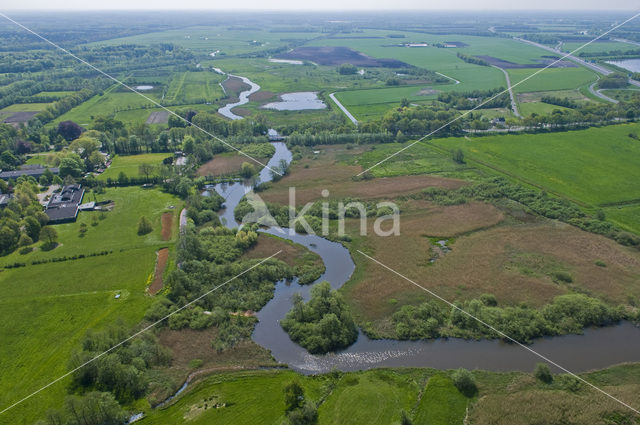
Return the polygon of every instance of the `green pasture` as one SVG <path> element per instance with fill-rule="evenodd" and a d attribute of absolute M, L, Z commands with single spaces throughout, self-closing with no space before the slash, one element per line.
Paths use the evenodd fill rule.
<path fill-rule="evenodd" d="M 54 226 L 59 235 L 59 246 L 50 251 L 38 250 L 24 256 L 16 252 L 2 259 L 2 265 L 18 262 L 29 263 L 34 260 L 93 253 L 110 249 L 113 254 L 60 262 L 54 262 L 2 270 L 0 274 L 3 296 L 0 301 L 0 361 L 7 368 L 0 381 L 0 405 L 5 406 L 30 393 L 66 372 L 71 355 L 88 329 L 102 327 L 120 320 L 132 325 L 139 322 L 152 300 L 145 295 L 145 288 L 153 273 L 157 249 L 175 243 L 161 240 L 161 215 L 167 211 L 175 211 L 173 235 L 177 234 L 177 216 L 182 205 L 179 199 L 154 189 L 128 187 L 109 189 L 96 200 L 113 200 L 114 208 L 99 219 L 100 212 L 80 212 L 77 222 Z M 61 406 L 67 381 L 62 381 L 0 418 L 0 423 L 32 423 L 49 408 Z M 137 236 L 137 222 L 143 214 L 153 222 L 152 234 Z M 82 237 L 79 230 L 82 223 L 87 225 L 88 231 Z M 94 200 L 92 195 L 85 195 L 84 201 Z M 122 294 L 119 299 L 114 298 L 117 293 Z"/>
<path fill-rule="evenodd" d="M 435 139 L 429 143 L 446 150 L 462 149 L 467 159 L 495 172 L 508 175 L 546 190 L 572 199 L 584 205 L 596 206 L 602 204 L 626 201 L 638 198 L 640 191 L 640 169 L 637 165 L 640 160 L 640 142 L 627 136 L 631 133 L 637 133 L 640 129 L 640 124 L 622 124 L 584 130 L 542 134 L 503 135 L 472 138 L 457 138 Z"/>
<path fill-rule="evenodd" d="M 278 29 L 255 26 L 251 29 L 233 28 L 225 26 L 198 26 L 155 32 L 91 43 L 91 45 L 106 45 L 137 44 L 146 45 L 162 43 L 173 43 L 189 49 L 203 55 L 220 50 L 219 56 L 247 53 L 276 48 L 287 44 L 286 39 L 310 39 L 321 34 L 306 32 L 299 33 L 293 32 L 277 32 Z M 254 39 L 258 43 L 253 43 Z"/>
<path fill-rule="evenodd" d="M 442 374 L 436 374 L 430 378 L 419 403 L 416 414 L 414 418 L 414 423 L 419 424 L 429 424 L 456 425 L 464 422 L 468 400 L 453 384 L 450 378 Z"/>
<path fill-rule="evenodd" d="M 0 113 L 28 112 L 39 112 L 45 109 L 51 103 L 20 103 L 18 104 L 13 104 L 4 108 L 0 109 Z"/>
<path fill-rule="evenodd" d="M 131 155 L 125 156 L 121 155 L 117 155 L 113 157 L 111 165 L 98 178 L 101 180 L 105 180 L 108 178 L 117 179 L 120 173 L 123 172 L 129 177 L 140 177 L 139 169 L 140 165 L 147 164 L 155 166 L 161 165 L 164 159 L 173 155 L 169 153 L 149 153 L 145 154 Z"/>
<path fill-rule="evenodd" d="M 604 209 L 607 219 L 625 230 L 640 234 L 640 204 L 633 204 L 635 205 L 623 206 L 617 206 L 609 207 Z"/>
<path fill-rule="evenodd" d="M 513 90 L 517 93 L 544 91 L 567 90 L 576 89 L 596 81 L 597 77 L 595 73 L 583 67 L 572 67 L 568 68 L 546 68 L 548 69 L 536 68 L 508 69 Z M 519 83 L 524 80 L 526 81 Z"/>

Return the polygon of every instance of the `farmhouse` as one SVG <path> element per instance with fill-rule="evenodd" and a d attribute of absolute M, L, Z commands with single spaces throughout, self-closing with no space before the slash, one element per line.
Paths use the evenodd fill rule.
<path fill-rule="evenodd" d="M 4 171 L 0 172 L 0 179 L 7 180 L 14 179 L 14 180 L 22 176 L 30 176 L 39 179 L 44 173 L 47 168 L 43 167 L 44 166 L 37 164 L 39 165 L 24 165 L 17 170 L 11 171 Z M 59 169 L 57 168 L 48 168 L 54 174 L 59 174 Z"/>
<path fill-rule="evenodd" d="M 84 193 L 84 189 L 78 184 L 73 184 L 75 185 L 64 186 L 60 193 L 54 193 L 46 206 L 45 212 L 49 218 L 49 222 L 54 224 L 57 223 L 72 222 L 76 220 L 79 209 Z"/>

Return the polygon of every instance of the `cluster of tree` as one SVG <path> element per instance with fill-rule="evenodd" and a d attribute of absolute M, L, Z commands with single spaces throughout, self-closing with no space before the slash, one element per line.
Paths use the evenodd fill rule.
<path fill-rule="evenodd" d="M 461 52 L 457 53 L 457 57 L 466 62 L 472 64 L 483 66 L 490 66 L 490 63 L 483 59 L 470 55 L 465 54 Z"/>
<path fill-rule="evenodd" d="M 82 103 L 95 95 L 96 93 L 89 89 L 84 89 L 73 93 L 49 105 L 42 111 L 35 115 L 35 117 L 40 123 L 44 124 L 49 122 Z"/>
<path fill-rule="evenodd" d="M 358 68 L 357 67 L 353 65 L 348 63 L 340 64 L 337 68 L 337 72 L 342 75 L 352 75 L 357 73 L 358 72 Z"/>
<path fill-rule="evenodd" d="M 566 199 L 551 197 L 547 193 L 525 188 L 519 185 L 511 183 L 502 177 L 496 177 L 455 190 L 448 190 L 440 188 L 429 188 L 416 196 L 428 199 L 446 205 L 450 205 L 464 203 L 471 199 L 494 202 L 500 199 L 510 199 L 523 205 L 533 212 L 544 217 L 561 220 L 587 231 L 609 237 L 624 245 L 640 247 L 640 238 L 634 235 L 619 229 L 612 224 L 606 221 L 604 215 L 600 214 L 595 217 L 590 216 Z"/>
<path fill-rule="evenodd" d="M 506 92 L 496 97 L 497 94 L 505 91 L 504 87 L 498 87 L 500 88 L 485 90 L 476 90 L 465 92 L 441 92 L 438 96 L 438 101 L 443 102 L 448 108 L 452 108 L 460 110 L 466 110 L 480 106 L 480 108 L 495 108 L 508 107 L 510 104 L 510 97 Z M 486 100 L 491 99 L 490 102 Z M 495 98 L 490 99 L 495 96 Z"/>
<path fill-rule="evenodd" d="M 557 44 L 562 40 L 556 35 L 544 33 L 527 33 L 522 36 L 524 39 L 538 43 L 542 44 L 553 45 Z"/>
<path fill-rule="evenodd" d="M 628 78 L 626 75 L 619 73 L 614 73 L 602 77 L 598 82 L 598 87 L 601 89 L 608 89 L 623 88 L 628 85 Z"/>
<path fill-rule="evenodd" d="M 541 101 L 544 103 L 560 106 L 572 109 L 578 108 L 579 104 L 572 100 L 567 97 L 562 98 L 553 96 L 547 96 L 542 96 Z"/>
<path fill-rule="evenodd" d="M 35 425 L 120 425 L 125 424 L 129 416 L 111 393 L 107 392 L 91 391 L 82 396 L 74 395 L 67 396 L 65 400 L 63 409 L 59 411 L 55 410 L 49 411 L 44 419 L 37 421 Z"/>
<path fill-rule="evenodd" d="M 552 302 L 537 310 L 524 305 L 499 307 L 491 294 L 480 298 L 460 303 L 455 303 L 456 307 L 449 308 L 435 302 L 426 302 L 416 306 L 406 305 L 400 308 L 393 316 L 393 320 L 397 337 L 401 339 L 425 339 L 441 337 L 484 338 L 505 338 L 476 320 L 481 320 L 520 342 L 526 343 L 535 338 L 547 335 L 558 335 L 570 333 L 581 333 L 585 327 L 608 325 L 628 317 L 622 308 L 611 307 L 600 300 L 581 294 L 568 294 L 555 297 Z"/>
<path fill-rule="evenodd" d="M 6 255 L 12 252 L 19 247 L 31 250 L 29 247 L 40 239 L 41 235 L 48 237 L 50 232 L 46 226 L 49 217 L 43 212 L 43 208 L 37 200 L 38 186 L 34 178 L 24 178 L 20 177 L 13 189 L 13 197 L 5 208 L 0 211 L 0 255 Z M 4 188 L 3 192 L 6 192 L 7 188 L 6 183 L 2 182 Z M 43 234 L 43 229 L 46 229 Z"/>
<path fill-rule="evenodd" d="M 304 347 L 311 353 L 325 353 L 349 346 L 357 339 L 358 331 L 346 304 L 339 293 L 331 290 L 329 282 L 323 282 L 311 288 L 311 299 L 306 303 L 298 293 L 293 300 L 293 308 L 281 322 L 281 326 L 288 333 L 292 340 Z"/>
<path fill-rule="evenodd" d="M 153 367 L 169 365 L 171 360 L 170 352 L 158 342 L 153 334 L 145 333 L 127 341 L 117 348 L 89 363 L 85 364 L 89 360 L 127 339 L 130 335 L 130 331 L 123 325 L 117 325 L 100 332 L 89 331 L 82 342 L 82 350 L 74 354 L 71 360 L 70 369 L 76 369 L 72 375 L 72 389 L 79 391 L 100 391 L 112 393 L 116 400 L 125 403 L 138 399 L 146 393 L 152 380 L 150 372 Z"/>
<path fill-rule="evenodd" d="M 289 425 L 310 425 L 317 422 L 317 407 L 312 401 L 306 400 L 303 387 L 301 386 L 299 382 L 294 380 L 287 384 L 284 389 L 285 411 Z"/>
<path fill-rule="evenodd" d="M 593 51 L 586 52 L 582 52 L 578 53 L 578 56 L 583 57 L 597 57 L 602 58 L 600 57 L 613 58 L 621 58 L 630 57 L 635 58 L 640 56 L 640 49 L 636 49 L 626 50 L 614 49 L 616 50 L 605 51 L 591 52 Z"/>

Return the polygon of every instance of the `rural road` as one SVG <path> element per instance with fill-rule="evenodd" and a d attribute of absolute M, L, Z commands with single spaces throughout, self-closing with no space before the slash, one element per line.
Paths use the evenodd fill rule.
<path fill-rule="evenodd" d="M 446 75 L 439 72 L 434 72 L 437 74 L 441 76 L 451 80 L 454 81 L 454 84 L 460 84 L 460 81 L 451 77 Z"/>
<path fill-rule="evenodd" d="M 329 94 L 329 96 L 332 100 L 345 114 L 353 123 L 354 125 L 358 125 L 358 122 L 356 118 L 348 111 L 346 107 L 341 104 L 334 95 L 335 95 L 335 91 L 334 93 Z"/>
<path fill-rule="evenodd" d="M 598 75 L 598 80 L 597 80 L 591 84 L 588 88 L 591 93 L 596 96 L 602 99 L 611 103 L 615 104 L 619 103 L 619 101 L 615 99 L 609 97 L 603 94 L 600 90 L 595 90 L 595 86 L 598 82 L 600 78 Z"/>
<path fill-rule="evenodd" d="M 507 86 L 509 93 L 511 101 L 511 105 L 514 115 L 519 118 L 523 118 L 522 117 L 518 110 L 517 105 L 516 99 L 511 86 L 510 78 L 507 71 L 504 69 L 494 65 L 491 66 L 500 70 L 504 73 L 506 80 Z"/>

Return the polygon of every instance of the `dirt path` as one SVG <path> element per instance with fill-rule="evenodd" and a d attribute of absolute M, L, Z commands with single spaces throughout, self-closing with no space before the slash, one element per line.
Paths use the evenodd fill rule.
<path fill-rule="evenodd" d="M 358 121 L 357 120 L 338 99 L 334 96 L 336 94 L 332 92 L 329 96 L 332 100 L 345 114 L 349 120 L 351 120 L 354 125 L 358 125 Z"/>
<path fill-rule="evenodd" d="M 163 275 L 167 265 L 169 252 L 168 248 L 161 248 L 157 253 L 157 260 L 154 274 L 154 278 L 151 284 L 148 289 L 149 295 L 155 295 L 162 289 L 163 285 Z"/>

